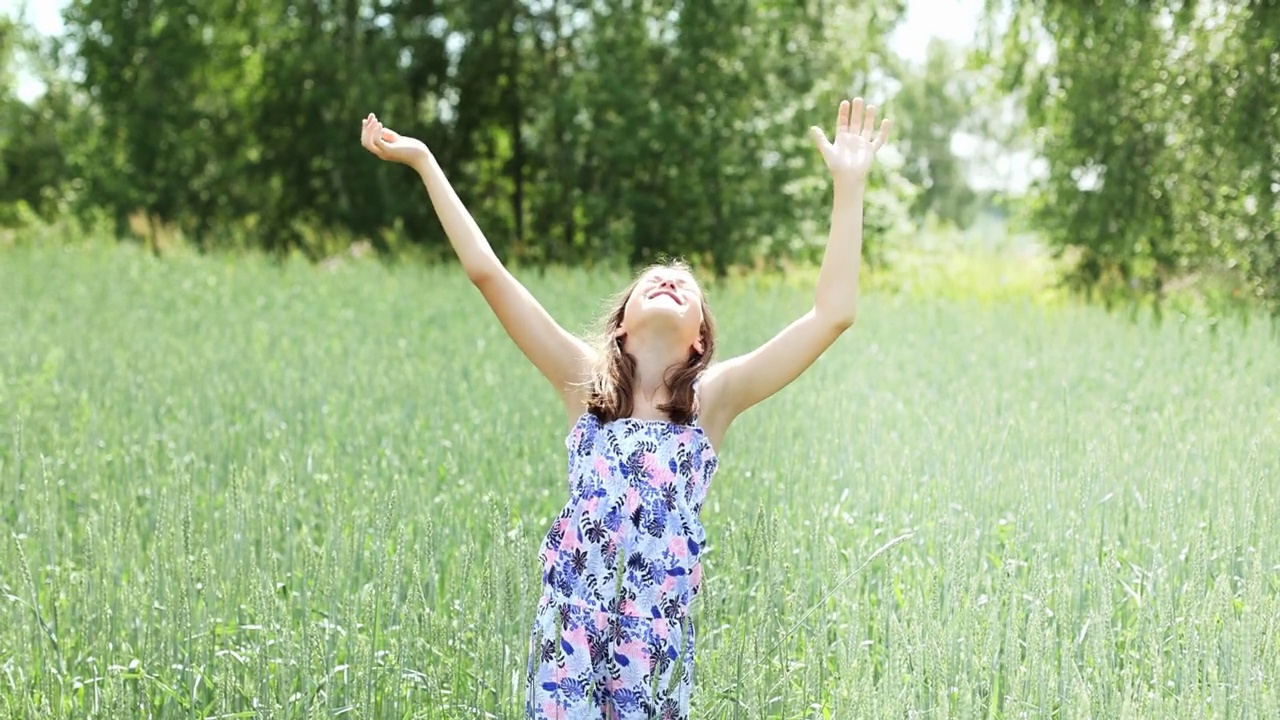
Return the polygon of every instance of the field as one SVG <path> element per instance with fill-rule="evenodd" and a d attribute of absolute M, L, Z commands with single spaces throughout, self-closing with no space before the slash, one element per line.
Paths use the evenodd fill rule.
<path fill-rule="evenodd" d="M 355 262 L 332 268 L 186 257 L 161 262 L 132 250 L 8 248 L 0 258 L 0 718 L 519 718 L 529 618 L 539 591 L 536 547 L 565 495 L 564 415 L 551 389 L 522 358 L 460 272 Z M 1197 319 L 1136 320 L 1070 304 L 968 302 L 869 293 L 858 324 L 802 379 L 734 423 L 705 509 L 707 590 L 699 599 L 695 718 L 1277 718 L 1280 707 L 1280 352 L 1270 323 L 1209 325 Z M 808 308 L 805 288 L 740 281 L 707 289 L 720 322 L 722 357 L 748 350 Z M 553 314 L 572 330 L 584 330 L 623 277 L 560 272 L 520 274 Z"/>

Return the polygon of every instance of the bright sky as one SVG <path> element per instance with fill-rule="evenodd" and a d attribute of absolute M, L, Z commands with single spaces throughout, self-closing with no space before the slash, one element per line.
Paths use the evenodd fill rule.
<path fill-rule="evenodd" d="M 67 0 L 0 0 L 0 13 L 13 18 L 21 11 L 23 4 L 27 5 L 26 10 L 26 16 L 41 33 L 52 34 L 60 32 L 63 26 L 60 13 Z"/>
<path fill-rule="evenodd" d="M 917 61 L 923 61 L 928 41 L 934 36 L 967 44 L 973 40 L 983 7 L 983 0 L 908 0 L 905 18 L 890 36 L 890 47 L 901 56 Z"/>

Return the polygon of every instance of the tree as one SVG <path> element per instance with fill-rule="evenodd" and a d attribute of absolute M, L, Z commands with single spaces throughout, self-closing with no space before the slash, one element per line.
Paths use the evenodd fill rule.
<path fill-rule="evenodd" d="M 137 213 L 180 229 L 203 247 L 250 243 L 282 254 L 298 250 L 319 257 L 358 237 L 390 252 L 406 242 L 443 256 L 452 254 L 428 203 L 401 169 L 370 162 L 354 139 L 359 118 L 374 110 L 391 126 L 425 139 L 501 257 L 524 263 L 569 262 L 642 263 L 664 254 L 682 254 L 724 272 L 731 266 L 811 254 L 824 241 L 828 204 L 823 173 L 804 130 L 827 117 L 840 98 L 866 91 L 875 70 L 885 64 L 884 35 L 903 13 L 902 0 L 878 0 L 853 7 L 830 0 L 801 3 L 761 0 L 668 4 L 610 0 L 262 0 L 72 0 L 65 14 L 74 81 L 66 96 L 80 109 L 72 172 L 80 177 L 85 205 L 108 210 L 123 230 Z M 868 249 L 891 223 L 898 194 L 887 170 L 872 178 L 872 190 L 890 201 L 868 203 Z"/>
<path fill-rule="evenodd" d="M 50 219 L 60 208 L 61 190 L 65 184 L 69 166 L 63 134 L 79 120 L 81 115 L 43 66 L 35 36 L 25 25 L 0 17 L 0 222 L 15 222 L 14 209 L 20 203 L 38 215 Z M 29 71 L 43 77 L 50 86 L 46 92 L 27 103 L 16 96 L 16 75 L 13 70 L 20 55 L 27 62 Z"/>
<path fill-rule="evenodd" d="M 899 125 L 896 141 L 907 161 L 902 169 L 903 176 L 921 189 L 911 206 L 911 215 L 919 222 L 932 215 L 959 228 L 969 227 L 975 217 L 978 198 L 966 179 L 964 161 L 953 152 L 953 141 L 958 133 L 967 129 L 975 108 L 976 78 L 966 71 L 961 51 L 940 38 L 932 38 L 927 46 L 925 60 L 921 68 L 902 64 L 898 71 L 903 87 L 895 96 L 893 102 Z"/>
<path fill-rule="evenodd" d="M 1049 177 L 1037 188 L 1036 221 L 1058 250 L 1079 255 L 1072 278 L 1080 289 L 1161 294 L 1171 285 L 1206 276 L 1225 277 L 1241 291 L 1275 305 L 1280 296 L 1280 125 L 1276 115 L 1280 92 L 1280 5 L 1271 0 L 1234 3 L 1207 2 L 1078 4 L 1046 0 L 988 0 L 987 17 L 1010 17 L 996 49 L 1005 62 L 1007 88 L 1025 90 L 1028 119 L 1039 129 L 1040 152 L 1049 163 Z"/>

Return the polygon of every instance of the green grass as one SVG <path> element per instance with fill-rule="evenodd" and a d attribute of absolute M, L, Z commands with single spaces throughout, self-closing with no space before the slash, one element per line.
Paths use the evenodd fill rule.
<path fill-rule="evenodd" d="M 0 717 L 518 718 L 529 623 L 538 591 L 537 543 L 565 498 L 564 412 L 458 271 L 352 263 L 333 269 L 214 258 L 155 259 L 128 249 L 10 247 L 0 260 Z M 707 586 L 693 615 L 700 634 L 694 718 L 1277 718 L 1280 706 L 1280 361 L 1270 325 L 1130 320 L 1066 303 L 968 302 L 904 294 L 866 296 L 859 323 L 806 376 L 734 424 L 705 509 Z M 751 349 L 808 307 L 802 287 L 742 283 L 710 289 L 725 356 Z M 580 331 L 624 279 L 565 272 L 522 276 L 562 323 Z"/>

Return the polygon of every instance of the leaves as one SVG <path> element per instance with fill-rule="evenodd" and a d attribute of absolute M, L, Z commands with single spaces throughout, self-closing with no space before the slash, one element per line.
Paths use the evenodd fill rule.
<path fill-rule="evenodd" d="M 1059 251 L 1078 255 L 1072 280 L 1080 289 L 1111 294 L 1163 294 L 1172 288 L 1214 277 L 1202 292 L 1223 288 L 1267 299 L 1280 311 L 1280 263 L 1276 262 L 1274 229 L 1280 219 L 1280 58 L 1272 49 L 1280 45 L 1280 11 L 1274 3 L 1261 2 L 1214 5 L 1185 2 L 1168 7 L 1131 3 L 1091 6 L 1039 1 L 988 2 L 988 13 L 1012 12 L 1011 26 L 1004 35 L 1003 57 L 1014 88 L 1023 91 L 1028 118 L 1039 131 L 1039 151 L 1048 162 L 1049 174 L 1036 190 L 1036 221 Z"/>
<path fill-rule="evenodd" d="M 826 119 L 834 102 L 863 90 L 884 49 L 884 32 L 903 12 L 902 2 L 884 0 L 849 9 L 829 2 L 800 4 L 758 0 L 671 5 L 610 0 L 465 0 L 347 0 L 341 3 L 276 0 L 247 4 L 234 0 L 71 0 L 64 19 L 78 79 L 59 96 L 93 121 L 58 131 L 54 147 L 68 156 L 66 169 L 21 190 L 23 198 L 49 192 L 77 198 L 86 215 L 106 209 L 124 231 L 131 216 L 146 215 L 150 227 L 171 226 L 204 247 L 257 245 L 275 252 L 327 256 L 362 238 L 384 251 L 415 244 L 432 256 L 452 254 L 431 207 L 406 169 L 374 162 L 353 138 L 352 125 L 369 113 L 431 148 L 501 258 L 520 264 L 639 264 L 662 255 L 679 255 L 716 270 L 794 255 L 822 242 L 829 211 L 821 163 L 815 162 L 803 128 Z M 877 232 L 875 209 L 869 209 L 869 236 Z"/>

